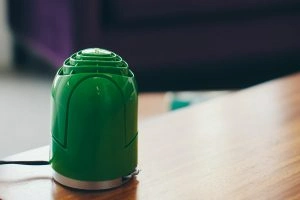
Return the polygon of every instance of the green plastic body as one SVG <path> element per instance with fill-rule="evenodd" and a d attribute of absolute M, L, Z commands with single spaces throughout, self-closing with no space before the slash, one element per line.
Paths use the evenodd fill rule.
<path fill-rule="evenodd" d="M 52 88 L 52 145 L 50 157 L 51 164 L 53 169 L 60 174 L 73 179 L 87 181 L 100 181 L 109 180 L 128 175 L 134 171 L 137 165 L 137 142 L 138 138 L 137 121 L 137 108 L 138 100 L 136 83 L 134 75 L 128 68 L 127 63 L 119 56 L 112 52 L 102 49 L 94 48 L 77 52 L 65 61 L 63 67 L 59 69 L 54 80 Z"/>

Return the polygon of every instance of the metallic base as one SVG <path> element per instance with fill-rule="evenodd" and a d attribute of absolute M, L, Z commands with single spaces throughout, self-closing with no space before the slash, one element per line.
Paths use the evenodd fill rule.
<path fill-rule="evenodd" d="M 137 175 L 139 172 L 140 171 L 136 170 L 132 173 L 127 176 L 105 181 L 82 181 L 69 178 L 60 174 L 53 170 L 53 177 L 55 181 L 65 186 L 77 189 L 88 190 L 101 190 L 110 189 L 118 187 L 127 182 L 133 177 Z"/>

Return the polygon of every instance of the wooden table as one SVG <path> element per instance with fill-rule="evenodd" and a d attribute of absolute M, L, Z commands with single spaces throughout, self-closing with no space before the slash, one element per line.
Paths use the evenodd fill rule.
<path fill-rule="evenodd" d="M 285 78 L 273 81 L 178 111 L 158 117 L 141 124 L 139 136 L 139 166 L 141 173 L 134 179 L 122 187 L 112 190 L 101 192 L 88 192 L 72 190 L 57 184 L 51 179 L 51 170 L 49 166 L 28 167 L 24 166 L 0 166 L 0 198 L 5 199 L 133 199 L 165 200 L 170 199 L 292 199 L 300 199 L 300 73 Z M 48 147 L 44 147 L 13 156 L 7 159 L 48 159 Z"/>

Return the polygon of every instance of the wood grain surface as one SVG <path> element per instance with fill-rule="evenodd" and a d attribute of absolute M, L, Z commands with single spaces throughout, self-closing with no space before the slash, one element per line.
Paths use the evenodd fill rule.
<path fill-rule="evenodd" d="M 0 199 L 90 199 L 144 199 L 159 200 L 178 199 L 182 200 L 191 199 L 300 199 L 300 73 L 285 78 L 265 83 L 243 91 L 228 95 L 194 106 L 157 117 L 140 125 L 139 132 L 139 166 L 141 173 L 125 185 L 116 189 L 106 191 L 90 192 L 69 189 L 55 183 L 51 177 L 51 170 L 49 166 L 38 167 L 18 166 L 0 166 Z M 48 159 L 48 154 L 47 146 L 7 158 L 8 159 Z"/>

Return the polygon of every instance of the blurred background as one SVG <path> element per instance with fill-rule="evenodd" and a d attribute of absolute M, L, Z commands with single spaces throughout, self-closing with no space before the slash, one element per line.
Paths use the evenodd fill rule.
<path fill-rule="evenodd" d="M 65 59 L 78 50 L 91 47 L 98 47 L 112 50 L 124 58 L 136 75 L 140 93 L 139 116 L 140 121 L 169 111 L 201 102 L 299 71 L 300 51 L 300 2 L 296 0 L 249 0 L 245 1 L 233 0 L 226 1 L 218 0 L 189 0 L 185 1 L 173 0 L 90 0 L 86 1 L 74 0 L 0 0 L 0 142 L 0 158 L 7 155 L 48 144 L 50 139 L 50 90 L 53 77 Z"/>

